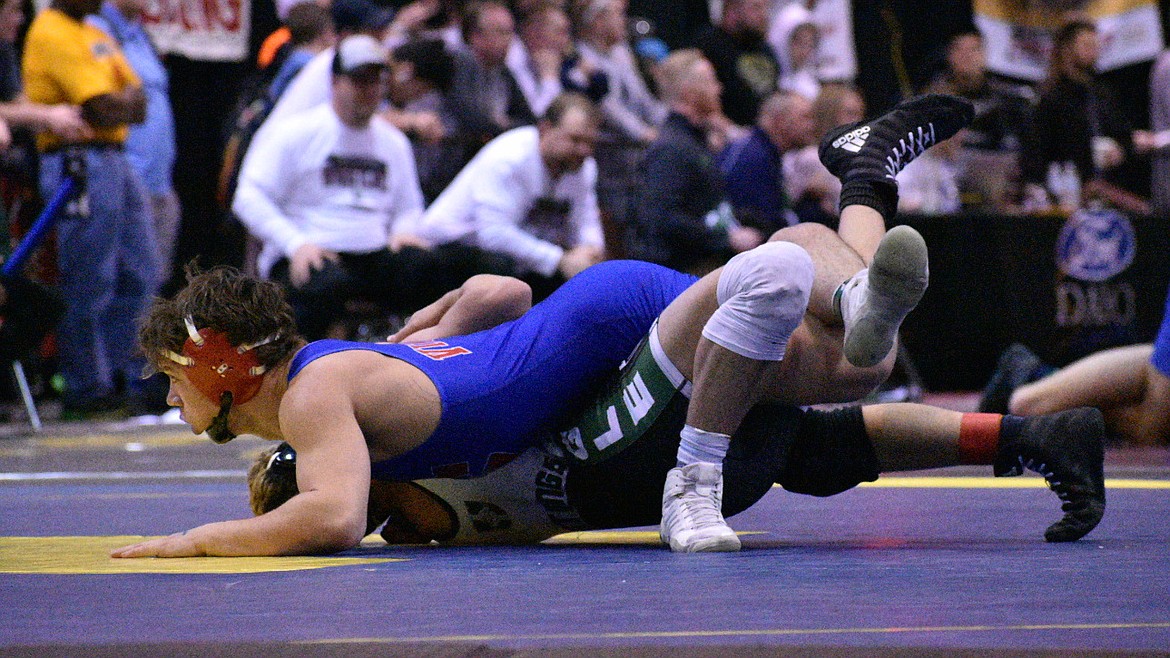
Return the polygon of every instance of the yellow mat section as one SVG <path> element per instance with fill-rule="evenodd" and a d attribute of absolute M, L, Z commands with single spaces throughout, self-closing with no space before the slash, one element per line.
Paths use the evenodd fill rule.
<path fill-rule="evenodd" d="M 0 573 L 23 574 L 122 574 L 167 573 L 238 574 L 305 570 L 332 567 L 366 565 L 405 561 L 395 558 L 311 557 L 234 557 L 113 559 L 108 556 L 112 549 L 147 539 L 140 536 L 59 536 L 55 537 L 0 537 Z"/>
<path fill-rule="evenodd" d="M 663 546 L 658 531 L 605 531 L 599 530 L 564 533 L 547 539 L 542 543 L 561 545 L 567 544 L 608 545 L 640 545 Z M 767 533 L 760 531 L 736 532 L 740 537 Z"/>
<path fill-rule="evenodd" d="M 649 631 L 582 633 L 561 633 L 510 635 L 500 634 L 347 638 L 321 639 L 291 642 L 292 645 L 333 645 L 387 643 L 424 643 L 534 641 L 686 638 L 761 637 L 853 635 L 861 634 L 884 635 L 919 633 L 1001 633 L 1015 631 L 1141 630 L 1170 628 L 1170 622 L 1133 622 L 993 625 L 872 627 L 749 629 L 680 631 Z M 909 655 L 935 655 L 907 649 Z M 977 655 L 977 650 L 970 650 L 961 655 Z M 942 655 L 958 654 L 954 652 L 937 651 Z M 1059 655 L 1056 651 L 1042 655 Z M 785 655 L 782 651 L 776 649 L 778 655 Z"/>
<path fill-rule="evenodd" d="M 873 482 L 860 483 L 859 487 L 884 488 L 999 488 L 1003 489 L 1016 488 L 1042 488 L 1047 486 L 1040 476 L 1007 477 L 953 477 L 949 476 L 937 477 L 923 476 L 919 477 L 911 476 L 884 476 Z M 1105 483 L 1106 489 L 1170 489 L 1170 480 L 1144 479 L 1106 478 Z"/>

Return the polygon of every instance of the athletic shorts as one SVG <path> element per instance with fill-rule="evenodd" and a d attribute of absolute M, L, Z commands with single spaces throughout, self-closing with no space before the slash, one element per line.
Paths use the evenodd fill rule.
<path fill-rule="evenodd" d="M 689 386 L 648 338 L 577 424 L 561 433 L 555 447 L 565 454 L 567 474 L 564 481 L 567 501 L 585 527 L 608 528 L 654 525 L 661 521 L 661 501 L 667 472 L 676 465 L 676 455 L 687 412 Z M 879 466 L 871 443 L 866 435 L 859 406 L 828 411 L 810 410 L 788 405 L 758 405 L 751 410 L 732 439 L 724 465 L 723 514 L 728 517 L 749 508 L 777 484 L 792 492 L 821 496 L 833 495 L 878 478 Z"/>

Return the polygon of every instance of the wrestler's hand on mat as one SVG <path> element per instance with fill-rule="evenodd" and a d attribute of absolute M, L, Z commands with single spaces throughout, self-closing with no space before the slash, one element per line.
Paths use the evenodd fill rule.
<path fill-rule="evenodd" d="M 110 553 L 110 557 L 117 558 L 161 557 L 165 558 L 180 557 L 199 557 L 204 555 L 203 551 L 198 547 L 194 539 L 188 532 L 184 531 L 167 536 L 157 538 L 115 549 Z"/>

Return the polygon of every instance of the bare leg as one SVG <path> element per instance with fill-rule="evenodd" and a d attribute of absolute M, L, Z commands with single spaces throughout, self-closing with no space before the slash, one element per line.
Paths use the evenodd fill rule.
<path fill-rule="evenodd" d="M 865 406 L 862 410 L 866 428 L 875 450 L 882 472 L 902 471 L 951 466 L 961 464 L 959 447 L 962 413 L 931 406 L 899 403 Z"/>
<path fill-rule="evenodd" d="M 790 242 L 773 241 L 735 257 L 715 275 L 715 309 L 701 326 L 689 326 L 691 336 L 698 330 L 693 360 L 691 401 L 677 454 L 678 467 L 669 471 L 664 492 L 661 537 L 675 551 L 738 551 L 741 542 L 720 514 L 722 497 L 722 465 L 730 443 L 730 437 L 759 396 L 761 378 L 769 364 L 782 360 L 791 337 L 804 318 L 814 278 L 814 262 L 804 249 Z M 663 331 L 670 332 L 676 315 L 663 315 Z M 711 308 L 711 298 L 696 300 L 705 308 Z M 684 356 L 668 352 L 672 359 Z"/>
<path fill-rule="evenodd" d="M 1170 380 L 1149 363 L 1154 347 L 1148 343 L 1104 350 L 1081 359 L 1037 381 L 1020 387 L 1012 395 L 1009 405 L 1013 414 L 1036 415 L 1082 406 L 1095 406 L 1102 410 L 1110 430 L 1139 445 L 1152 445 L 1166 442 L 1170 434 L 1170 416 L 1165 412 L 1170 406 Z"/>
<path fill-rule="evenodd" d="M 914 404 L 889 404 L 863 407 L 862 414 L 866 434 L 874 450 L 880 471 L 887 472 L 951 466 L 962 464 L 992 464 L 996 475 L 1019 475 L 1024 467 L 1041 473 L 1062 501 L 1063 517 L 1045 531 L 1047 541 L 1075 541 L 1098 525 L 1105 509 L 1103 462 L 1104 419 L 1098 410 L 1085 407 L 1039 416 L 1023 417 L 981 413 L 963 413 Z"/>
<path fill-rule="evenodd" d="M 839 225 L 839 232 L 841 239 L 859 255 L 866 267 L 871 263 L 879 243 L 886 232 L 886 224 L 881 214 L 872 208 L 860 205 L 851 205 L 842 209 Z"/>
<path fill-rule="evenodd" d="M 808 313 L 816 317 L 824 325 L 842 327 L 841 315 L 832 300 L 839 286 L 866 266 L 866 262 L 844 238 L 842 233 L 835 232 L 822 224 L 804 223 L 779 230 L 770 237 L 769 241 L 787 241 L 800 245 L 808 252 L 814 263 L 815 275 L 809 301 Z M 885 227 L 876 212 L 863 206 L 851 206 L 845 210 L 851 216 L 864 215 L 867 210 L 879 219 L 873 250 L 885 232 Z"/>

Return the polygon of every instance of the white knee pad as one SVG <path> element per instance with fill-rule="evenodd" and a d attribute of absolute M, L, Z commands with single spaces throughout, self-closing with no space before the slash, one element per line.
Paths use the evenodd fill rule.
<path fill-rule="evenodd" d="M 717 289 L 717 299 L 720 305 L 704 326 L 702 336 L 739 355 L 756 360 L 777 361 L 782 360 L 789 339 L 803 318 L 808 304 L 814 277 L 814 266 L 810 256 L 801 246 L 787 242 L 770 242 L 731 258 L 720 274 Z"/>

